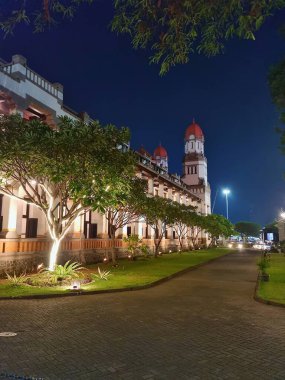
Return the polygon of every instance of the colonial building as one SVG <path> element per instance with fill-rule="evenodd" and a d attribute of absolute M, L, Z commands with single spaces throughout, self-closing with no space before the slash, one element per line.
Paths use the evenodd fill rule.
<path fill-rule="evenodd" d="M 210 213 L 210 189 L 207 178 L 207 162 L 204 152 L 204 135 L 198 124 L 194 121 L 185 131 L 185 154 L 183 162 L 183 176 L 168 174 L 168 155 L 166 149 L 160 144 L 151 156 L 143 147 L 137 153 L 138 160 L 137 175 L 147 180 L 149 193 L 174 200 L 183 204 L 196 206 L 198 213 L 206 214 Z M 51 83 L 29 68 L 26 59 L 19 55 L 14 55 L 10 64 L 0 59 L 0 114 L 20 113 L 27 120 L 38 118 L 53 126 L 58 122 L 58 117 L 67 116 L 74 119 L 81 118 L 88 123 L 89 117 L 85 112 L 80 113 L 73 111 L 63 103 L 63 86 L 58 83 Z M 22 201 L 0 195 L 0 273 L 2 263 L 19 259 L 28 258 L 33 261 L 37 254 L 45 255 L 49 248 L 49 238 L 45 218 L 39 209 Z M 108 222 L 104 215 L 94 212 L 89 212 L 85 215 L 78 218 L 73 225 L 67 238 L 62 245 L 63 252 L 87 252 L 99 255 L 106 254 L 111 246 L 111 242 L 108 238 Z M 148 229 L 143 220 L 139 220 L 124 228 L 117 233 L 116 248 L 123 248 L 122 235 L 137 234 L 151 246 L 153 232 Z M 169 228 L 163 241 L 163 249 L 179 246 L 174 231 Z M 19 185 L 18 194 L 21 195 L 22 190 Z M 201 236 L 205 243 L 205 236 Z"/>

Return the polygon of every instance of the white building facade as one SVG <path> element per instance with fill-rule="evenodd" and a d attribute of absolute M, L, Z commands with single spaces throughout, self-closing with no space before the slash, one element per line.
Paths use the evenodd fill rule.
<path fill-rule="evenodd" d="M 207 179 L 207 161 L 204 155 L 204 135 L 198 124 L 194 123 L 186 129 L 185 142 L 184 173 L 182 177 L 168 173 L 168 155 L 166 149 L 160 145 L 151 156 L 146 150 L 142 149 L 137 153 L 138 158 L 137 175 L 148 181 L 148 190 L 151 195 L 155 195 L 174 200 L 183 204 L 195 206 L 200 214 L 206 214 L 210 213 L 210 189 Z M 19 55 L 14 55 L 10 64 L 0 59 L 0 114 L 20 113 L 24 119 L 40 118 L 52 127 L 56 124 L 60 116 L 67 116 L 74 119 L 80 118 L 88 123 L 89 117 L 86 113 L 78 113 L 65 106 L 63 102 L 63 86 L 58 83 L 51 83 L 30 69 L 25 58 Z M 29 267 L 45 257 L 49 247 L 49 236 L 45 218 L 39 209 L 32 205 L 28 205 L 23 201 L 10 198 L 5 195 L 0 195 L 0 270 L 7 266 L 7 262 L 17 260 Z M 105 215 L 90 211 L 75 221 L 66 239 L 62 244 L 62 252 L 70 255 L 77 254 L 76 259 L 81 261 L 98 260 L 106 255 L 111 247 L 108 222 Z M 132 234 L 136 234 L 152 247 L 153 231 L 147 227 L 144 221 L 140 219 L 119 231 L 115 243 L 117 249 L 125 248 L 121 237 Z M 178 246 L 178 241 L 172 228 L 169 228 L 162 243 L 163 249 L 174 248 Z M 206 245 L 206 236 L 201 235 L 200 240 Z M 18 191 L 20 196 L 22 191 L 20 185 Z M 87 252 L 89 256 L 81 256 Z"/>

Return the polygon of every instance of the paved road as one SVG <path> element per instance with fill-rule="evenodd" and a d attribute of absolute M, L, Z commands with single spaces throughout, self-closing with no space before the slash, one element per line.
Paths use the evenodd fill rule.
<path fill-rule="evenodd" d="M 0 371 L 20 375 L 27 375 L 49 379 L 105 379 L 146 380 L 163 379 L 285 379 L 285 309 L 260 304 L 252 300 L 256 277 L 256 254 L 245 250 L 223 258 L 159 286 L 144 291 L 56 299 L 38 300 L 0 301 L 0 331 L 14 331 L 19 333 L 15 338 L 0 338 Z"/>

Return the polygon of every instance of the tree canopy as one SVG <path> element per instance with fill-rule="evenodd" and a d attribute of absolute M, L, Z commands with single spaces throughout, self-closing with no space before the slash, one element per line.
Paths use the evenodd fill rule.
<path fill-rule="evenodd" d="M 235 230 L 241 234 L 241 235 L 248 236 L 252 236 L 257 237 L 260 235 L 261 225 L 260 225 L 256 223 L 244 221 L 240 221 L 235 224 Z"/>
<path fill-rule="evenodd" d="M 275 11 L 285 7 L 285 0 L 174 0 L 150 0 L 146 1 L 126 0 L 114 0 L 114 17 L 112 23 L 112 30 L 118 33 L 129 34 L 133 48 L 147 48 L 151 51 L 150 62 L 160 64 L 160 74 L 165 74 L 172 66 L 188 62 L 191 55 L 196 52 L 209 56 L 213 56 L 223 52 L 225 41 L 236 36 L 243 39 L 255 39 L 255 34 L 269 16 L 273 15 Z M 0 19 L 0 27 L 5 34 L 13 32 L 15 26 L 21 23 L 31 24 L 36 31 L 42 31 L 45 27 L 59 22 L 61 18 L 73 18 L 78 8 L 85 3 L 95 3 L 95 0 L 45 0 L 40 2 L 36 0 L 10 0 Z"/>
<path fill-rule="evenodd" d="M 214 244 L 219 237 L 222 236 L 226 238 L 234 234 L 234 227 L 230 221 L 223 216 L 215 214 L 211 214 L 206 216 L 205 229 L 206 233 L 207 231 L 211 237 L 211 243 Z"/>
<path fill-rule="evenodd" d="M 146 203 L 147 182 L 144 180 L 137 177 L 128 180 L 128 186 L 124 190 L 117 198 L 117 202 L 107 207 L 105 212 L 106 218 L 109 223 L 109 232 L 110 238 L 114 241 L 117 230 L 129 224 L 138 220 L 140 216 L 140 211 L 145 201 Z M 115 250 L 113 243 L 112 254 L 112 260 L 114 264 L 116 261 Z"/>
<path fill-rule="evenodd" d="M 166 230 L 168 226 L 172 225 L 174 221 L 175 215 L 177 211 L 173 204 L 171 200 L 163 198 L 158 196 L 149 197 L 141 204 L 140 213 L 145 220 L 148 226 L 149 226 L 153 229 L 155 233 L 154 237 L 155 251 L 155 256 L 157 256 L 159 252 L 159 248 L 162 240 L 165 235 Z"/>
<path fill-rule="evenodd" d="M 42 210 L 46 218 L 52 240 L 58 247 L 51 256 L 50 267 L 54 266 L 57 252 L 60 243 L 77 217 L 89 209 L 97 210 L 104 212 L 107 207 L 115 206 L 131 185 L 135 169 L 135 159 L 132 153 L 119 148 L 129 141 L 129 131 L 124 128 L 119 129 L 112 125 L 103 126 L 97 121 L 86 124 L 80 120 L 76 121 L 66 118 L 62 118 L 55 129 L 50 128 L 47 124 L 38 120 L 27 121 L 16 115 L 0 117 L 0 176 L 0 192 L 35 205 Z"/>

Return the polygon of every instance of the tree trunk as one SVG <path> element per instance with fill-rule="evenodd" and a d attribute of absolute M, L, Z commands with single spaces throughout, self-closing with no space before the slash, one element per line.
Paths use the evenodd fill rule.
<path fill-rule="evenodd" d="M 181 250 L 183 249 L 183 245 L 182 236 L 178 234 L 179 242 L 179 243 Z"/>
<path fill-rule="evenodd" d="M 154 239 L 155 249 L 155 254 L 154 255 L 157 259 L 158 253 L 159 255 L 159 250 L 160 242 L 157 242 L 157 239 Z"/>
<path fill-rule="evenodd" d="M 112 224 L 110 227 L 110 231 L 112 246 L 111 250 L 112 258 L 112 262 L 114 266 L 117 262 L 116 259 L 115 242 L 115 238 L 116 230 Z"/>
<path fill-rule="evenodd" d="M 54 238 L 53 241 L 50 253 L 49 264 L 49 268 L 47 268 L 51 271 L 53 271 L 55 268 L 56 263 L 61 241 L 61 239 Z"/>

